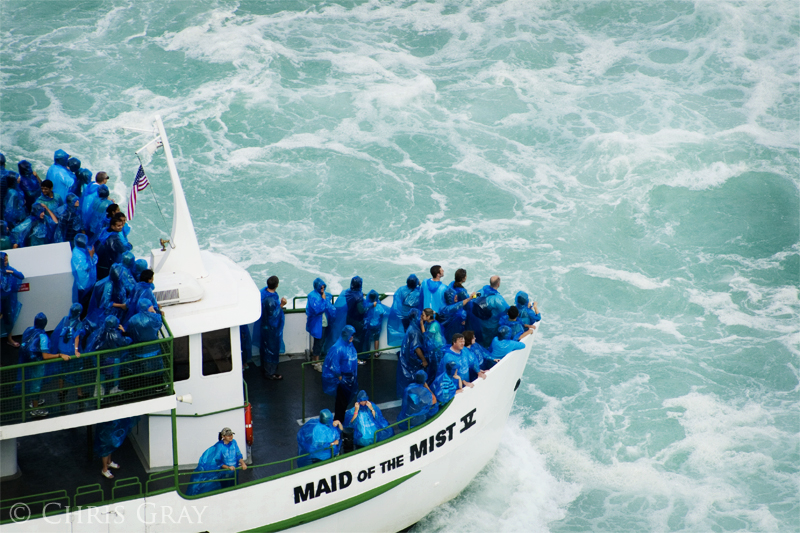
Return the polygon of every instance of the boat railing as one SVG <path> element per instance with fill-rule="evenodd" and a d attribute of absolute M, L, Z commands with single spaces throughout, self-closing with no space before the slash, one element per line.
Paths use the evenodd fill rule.
<path fill-rule="evenodd" d="M 368 361 L 370 366 L 370 392 L 369 397 L 374 399 L 374 367 L 375 361 L 382 361 L 374 355 L 387 351 L 399 350 L 401 346 L 391 346 L 365 352 L 361 352 L 357 354 L 360 360 Z M 302 422 L 305 423 L 306 419 L 306 370 L 311 366 L 315 364 L 324 362 L 324 356 L 318 360 L 307 361 L 301 364 L 301 388 L 302 392 L 301 411 Z"/>
<path fill-rule="evenodd" d="M 66 361 L 59 358 L 0 367 L 0 427 L 40 419 L 46 410 L 48 418 L 63 416 L 85 411 L 98 410 L 173 394 L 173 336 L 165 320 L 157 340 L 102 351 L 83 353 Z"/>
<path fill-rule="evenodd" d="M 294 296 L 292 300 L 292 305 L 291 309 L 286 309 L 285 312 L 294 313 L 305 312 L 305 306 L 301 307 L 297 307 L 297 302 L 308 299 L 307 295 Z M 332 294 L 331 297 L 332 303 L 335 303 L 336 299 L 341 295 L 338 294 Z M 381 301 L 390 295 L 384 293 L 380 293 L 379 298 Z"/>

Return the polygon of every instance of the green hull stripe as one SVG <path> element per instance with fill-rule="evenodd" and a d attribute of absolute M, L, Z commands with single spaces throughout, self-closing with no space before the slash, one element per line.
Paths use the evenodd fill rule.
<path fill-rule="evenodd" d="M 275 532 L 294 527 L 320 519 L 363 503 L 388 491 L 416 475 L 421 471 L 417 471 L 403 477 L 340 502 L 305 514 L 271 524 L 244 531 L 243 533 L 264 533 Z"/>

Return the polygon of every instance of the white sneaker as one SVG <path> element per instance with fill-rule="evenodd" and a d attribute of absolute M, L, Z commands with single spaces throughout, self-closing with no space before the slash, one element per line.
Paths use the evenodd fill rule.
<path fill-rule="evenodd" d="M 47 410 L 37 409 L 38 410 L 31 411 L 30 414 L 31 417 L 45 417 L 49 415 L 49 413 Z"/>
<path fill-rule="evenodd" d="M 99 393 L 101 396 L 105 395 L 105 390 L 103 385 L 99 385 Z M 98 386 L 96 385 L 94 390 L 93 397 L 97 397 L 98 395 Z"/>
<path fill-rule="evenodd" d="M 312 367 L 318 372 L 322 373 L 322 364 L 323 363 L 319 362 L 312 365 Z"/>
<path fill-rule="evenodd" d="M 116 394 L 120 393 L 125 392 L 125 391 L 121 389 L 117 386 L 114 386 L 109 392 L 109 394 Z"/>

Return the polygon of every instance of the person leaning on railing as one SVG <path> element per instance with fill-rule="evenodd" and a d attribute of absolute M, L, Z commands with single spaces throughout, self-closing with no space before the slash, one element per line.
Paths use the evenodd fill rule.
<path fill-rule="evenodd" d="M 57 358 L 61 358 L 65 361 L 69 361 L 70 357 L 66 354 L 50 353 L 50 346 L 48 337 L 44 330 L 47 323 L 47 317 L 41 312 L 36 315 L 33 326 L 28 328 L 23 332 L 21 344 L 19 350 L 19 363 L 22 364 Z M 28 407 L 34 409 L 29 413 L 33 417 L 46 417 L 50 412 L 39 408 L 39 395 L 46 369 L 44 364 L 40 364 L 20 369 L 19 382 L 24 380 L 27 394 L 36 396 Z"/>

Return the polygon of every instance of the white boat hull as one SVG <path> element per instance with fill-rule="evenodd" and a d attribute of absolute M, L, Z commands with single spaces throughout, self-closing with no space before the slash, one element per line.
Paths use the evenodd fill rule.
<path fill-rule="evenodd" d="M 455 497 L 464 490 L 495 454 L 533 343 L 533 335 L 525 339 L 526 348 L 509 354 L 489 372 L 486 380 L 479 379 L 433 420 L 376 447 L 344 455 L 336 459 L 265 482 L 257 482 L 228 492 L 190 500 L 174 492 L 120 502 L 104 506 L 4 525 L 3 532 L 146 532 L 304 531 L 321 532 L 347 531 L 395 532 L 414 524 L 435 508 Z"/>

